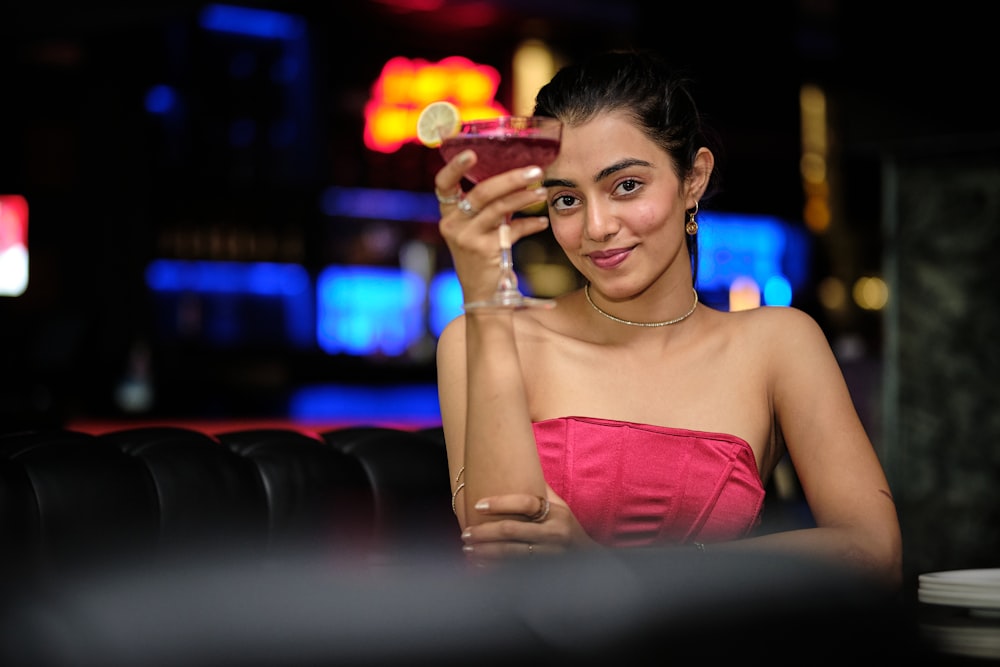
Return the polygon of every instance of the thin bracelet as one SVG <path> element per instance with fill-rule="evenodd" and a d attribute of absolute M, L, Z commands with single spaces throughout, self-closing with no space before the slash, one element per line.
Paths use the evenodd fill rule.
<path fill-rule="evenodd" d="M 453 512 L 457 517 L 456 499 L 459 492 L 464 488 L 465 484 L 464 482 L 461 482 L 456 488 L 452 495 L 452 508 Z M 460 470 L 455 479 L 455 482 L 458 483 L 462 476 L 465 470 L 465 466 L 462 466 Z"/>

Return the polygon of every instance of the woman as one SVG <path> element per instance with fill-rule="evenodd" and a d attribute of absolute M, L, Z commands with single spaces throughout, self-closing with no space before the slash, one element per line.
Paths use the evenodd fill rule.
<path fill-rule="evenodd" d="M 454 503 L 467 555 L 477 561 L 590 548 L 689 544 L 704 548 L 761 548 L 826 558 L 855 567 L 894 588 L 901 583 L 901 540 L 896 512 L 885 474 L 857 414 L 840 369 L 821 328 L 803 311 L 784 306 L 723 313 L 698 302 L 693 270 L 698 210 L 716 185 L 715 161 L 688 86 L 651 54 L 615 52 L 561 70 L 537 95 L 535 114 L 560 118 L 565 125 L 559 158 L 545 170 L 517 169 L 484 181 L 461 195 L 461 178 L 477 158 L 468 150 L 445 165 L 434 177 L 442 214 L 440 229 L 452 255 L 466 302 L 489 297 L 495 288 L 499 259 L 496 225 L 506 215 L 546 201 L 549 215 L 514 219 L 512 240 L 550 229 L 587 287 L 559 296 L 554 310 L 470 311 L 450 323 L 438 341 L 438 375 L 441 410 L 453 483 Z M 787 451 L 815 521 L 815 527 L 756 535 L 768 480 Z"/>

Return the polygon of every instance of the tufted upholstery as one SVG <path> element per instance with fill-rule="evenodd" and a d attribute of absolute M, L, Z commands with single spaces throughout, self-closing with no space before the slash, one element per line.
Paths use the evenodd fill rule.
<path fill-rule="evenodd" d="M 576 665 L 662 662 L 664 647 L 677 661 L 745 661 L 748 647 L 777 628 L 782 635 L 768 659 L 773 665 L 796 665 L 821 646 L 827 662 L 848 662 L 860 655 L 886 663 L 951 666 L 923 644 L 905 611 L 847 573 L 777 554 L 661 549 L 569 552 L 565 558 L 512 560 L 505 568 L 466 568 L 450 500 L 445 451 L 439 428 L 416 431 L 361 425 L 312 434 L 277 427 L 215 432 L 170 426 L 119 429 L 98 435 L 65 429 L 0 434 L 0 553 L 6 565 L 0 584 L 0 664 L 58 667 L 250 667 L 338 665 L 486 666 L 568 662 Z M 38 571 L 66 576 L 28 576 Z"/>
<path fill-rule="evenodd" d="M 48 568 L 105 563 L 123 557 L 149 558 L 190 549 L 238 549 L 266 553 L 300 547 L 327 549 L 334 555 L 353 556 L 392 555 L 402 551 L 453 544 L 458 549 L 458 527 L 451 512 L 446 456 L 439 429 L 410 430 L 359 425 L 312 434 L 285 428 L 260 428 L 212 433 L 178 426 L 132 427 L 96 434 L 64 429 L 36 430 L 0 434 L 0 553 L 7 564 Z"/>

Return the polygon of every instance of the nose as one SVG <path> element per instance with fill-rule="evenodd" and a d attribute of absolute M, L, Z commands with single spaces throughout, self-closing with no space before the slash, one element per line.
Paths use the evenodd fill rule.
<path fill-rule="evenodd" d="M 592 240 L 601 242 L 606 241 L 611 238 L 619 231 L 620 227 L 618 219 L 605 207 L 591 204 L 586 208 L 585 227 L 585 232 L 588 238 Z"/>

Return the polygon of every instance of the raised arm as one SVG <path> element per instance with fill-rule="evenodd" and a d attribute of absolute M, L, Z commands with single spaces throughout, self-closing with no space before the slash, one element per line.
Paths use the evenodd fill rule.
<path fill-rule="evenodd" d="M 467 510 L 479 499 L 490 495 L 526 493 L 524 515 L 534 514 L 547 492 L 535 445 L 515 337 L 514 313 L 510 311 L 474 311 L 458 318 L 448 325 L 438 341 L 438 374 L 439 396 L 457 517 L 461 526 L 484 521 L 481 514 Z M 471 216 L 452 204 L 443 204 L 440 230 L 450 250 L 466 302 L 489 297 L 495 289 L 499 263 L 498 223 L 504 216 L 542 201 L 545 193 L 527 186 L 541 178 L 540 170 L 521 169 L 483 181 L 466 195 L 472 208 Z M 435 185 L 440 193 L 457 192 L 461 176 L 476 158 L 467 151 L 448 163 L 436 176 Z M 512 221 L 512 241 L 545 228 L 548 223 L 545 217 L 524 217 Z"/>

